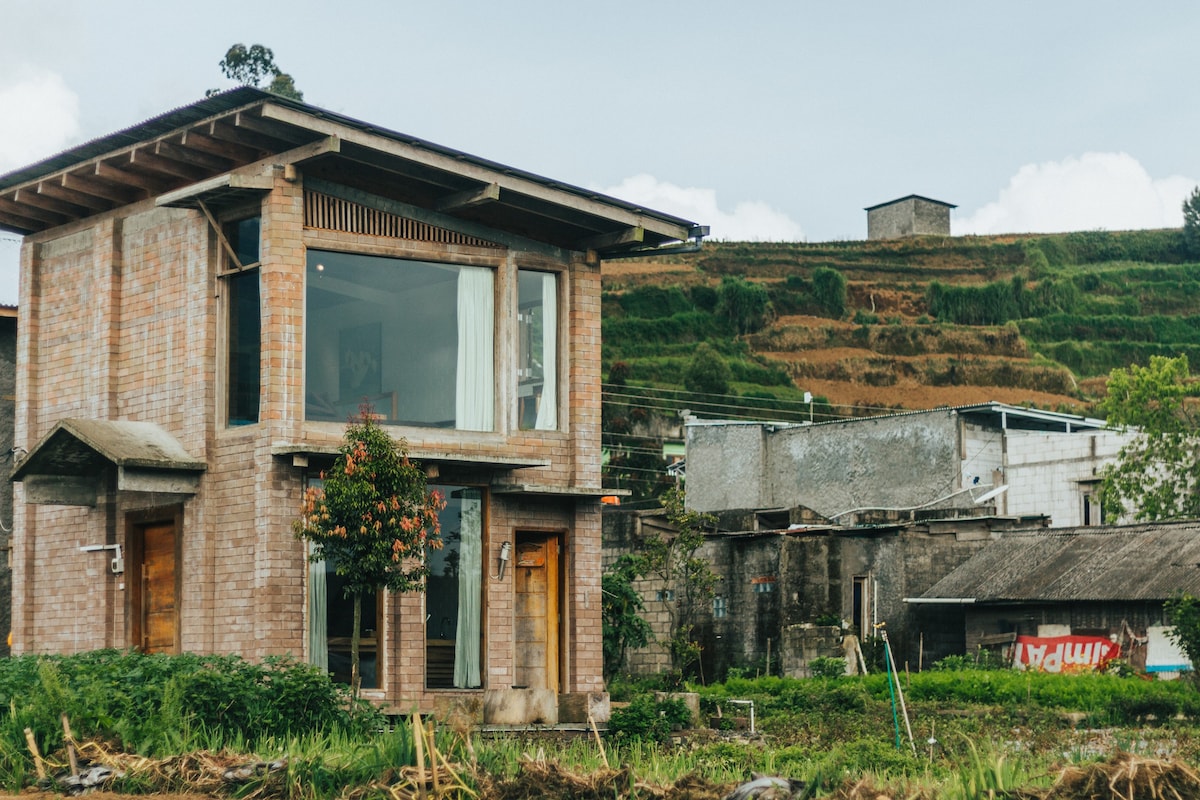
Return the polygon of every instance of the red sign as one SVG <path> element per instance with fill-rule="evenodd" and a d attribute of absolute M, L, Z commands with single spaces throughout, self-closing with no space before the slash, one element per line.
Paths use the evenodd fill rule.
<path fill-rule="evenodd" d="M 1053 673 L 1101 669 L 1110 660 L 1120 655 L 1120 645 L 1106 638 L 1085 636 L 1038 637 L 1029 636 L 1018 636 L 1015 644 L 1013 666 L 1021 670 L 1033 670 Z"/>

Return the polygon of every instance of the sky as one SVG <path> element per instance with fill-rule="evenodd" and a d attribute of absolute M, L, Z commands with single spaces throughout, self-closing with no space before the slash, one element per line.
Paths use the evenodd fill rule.
<path fill-rule="evenodd" d="M 1010 1 L 1003 3 L 861 0 L 857 2 L 613 0 L 600 4 L 539 0 L 477 2 L 208 0 L 202 3 L 71 0 L 0 0 L 0 175 L 202 98 L 207 89 L 232 87 L 217 65 L 232 43 L 264 44 L 312 105 L 709 225 L 714 240 L 817 242 L 866 238 L 866 207 L 915 193 L 957 205 L 950 219 L 953 235 L 1176 227 L 1182 224 L 1181 202 L 1200 180 L 1200 104 L 1189 96 L 1200 2 Z M 16 304 L 19 237 L 0 231 L 0 303 Z"/>

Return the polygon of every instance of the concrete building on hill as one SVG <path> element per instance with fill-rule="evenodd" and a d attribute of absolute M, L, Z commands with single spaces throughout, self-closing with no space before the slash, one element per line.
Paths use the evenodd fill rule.
<path fill-rule="evenodd" d="M 918 235 L 938 235 L 947 236 L 951 234 L 950 211 L 955 205 L 914 194 L 866 208 L 868 219 L 868 240 L 892 239 Z"/>

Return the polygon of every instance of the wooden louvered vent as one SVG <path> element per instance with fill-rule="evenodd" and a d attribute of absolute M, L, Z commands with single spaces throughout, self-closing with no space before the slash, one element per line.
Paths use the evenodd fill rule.
<path fill-rule="evenodd" d="M 373 236 L 461 245 L 496 248 L 503 247 L 496 243 L 390 213 L 314 191 L 304 191 L 304 223 L 306 227 Z"/>

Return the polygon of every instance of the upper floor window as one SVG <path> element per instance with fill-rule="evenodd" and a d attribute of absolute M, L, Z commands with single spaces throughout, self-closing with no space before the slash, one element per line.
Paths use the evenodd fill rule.
<path fill-rule="evenodd" d="M 227 300 L 228 326 L 227 422 L 232 426 L 257 423 L 259 418 L 261 335 L 261 309 L 259 271 L 260 218 L 255 216 L 227 224 L 223 232 L 238 261 L 227 257 L 226 270 L 235 270 L 225 277 Z"/>
<path fill-rule="evenodd" d="M 518 411 L 519 427 L 523 430 L 553 430 L 558 427 L 557 412 L 557 280 L 554 274 L 519 270 L 518 277 L 519 295 L 518 318 Z"/>
<path fill-rule="evenodd" d="M 485 431 L 494 430 L 494 272 L 490 269 L 357 254 L 310 250 L 307 257 L 306 317 L 306 419 L 343 422 L 355 415 L 365 401 L 385 423 Z"/>

